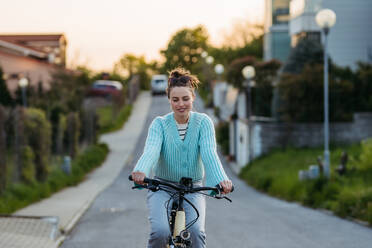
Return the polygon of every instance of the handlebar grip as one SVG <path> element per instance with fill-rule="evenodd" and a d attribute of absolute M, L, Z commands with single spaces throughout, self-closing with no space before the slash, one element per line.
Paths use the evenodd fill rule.
<path fill-rule="evenodd" d="M 150 179 L 146 177 L 144 179 L 144 183 L 149 183 Z M 133 181 L 133 179 L 132 175 L 129 175 L 128 178 L 130 181 Z"/>
<path fill-rule="evenodd" d="M 222 192 L 223 190 L 223 188 L 218 184 L 216 187 Z M 230 192 L 231 194 L 234 190 L 234 186 L 233 185 Z"/>

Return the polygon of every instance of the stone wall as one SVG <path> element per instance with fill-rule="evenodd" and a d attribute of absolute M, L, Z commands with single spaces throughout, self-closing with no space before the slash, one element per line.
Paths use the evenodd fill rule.
<path fill-rule="evenodd" d="M 252 136 L 253 144 L 258 142 L 261 143 L 261 147 L 262 153 L 265 153 L 276 147 L 283 147 L 289 145 L 296 147 L 311 147 L 322 146 L 324 143 L 324 128 L 323 123 L 279 123 L 264 121 L 255 121 L 253 124 L 253 130 L 260 129 L 259 133 L 259 137 Z M 353 122 L 345 123 L 330 123 L 330 143 L 347 144 L 358 142 L 364 139 L 372 136 L 372 113 L 355 113 L 354 115 Z"/>
<path fill-rule="evenodd" d="M 235 159 L 238 165 L 241 167 L 245 166 L 250 160 L 269 152 L 274 148 L 289 146 L 300 147 L 316 147 L 323 146 L 324 142 L 324 128 L 323 123 L 279 123 L 269 119 L 252 118 L 250 130 L 247 119 L 238 119 L 230 124 L 230 153 Z M 367 138 L 372 138 L 372 113 L 355 113 L 353 117 L 353 122 L 343 123 L 330 123 L 330 143 L 347 144 L 358 142 Z M 251 148 L 248 144 L 252 144 Z"/>

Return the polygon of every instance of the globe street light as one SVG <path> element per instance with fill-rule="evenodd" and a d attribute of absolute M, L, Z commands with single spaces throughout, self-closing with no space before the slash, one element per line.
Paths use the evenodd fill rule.
<path fill-rule="evenodd" d="M 20 87 L 22 90 L 22 99 L 24 107 L 27 107 L 26 90 L 27 87 L 29 83 L 28 79 L 24 77 L 22 77 L 19 81 L 18 83 Z"/>
<path fill-rule="evenodd" d="M 211 56 L 207 56 L 206 59 L 207 64 L 212 64 L 214 62 L 214 58 Z"/>
<path fill-rule="evenodd" d="M 220 78 L 222 74 L 224 71 L 224 66 L 222 64 L 218 64 L 216 65 L 215 65 L 214 69 L 216 74 L 218 75 L 218 79 L 220 80 L 222 78 Z"/>
<path fill-rule="evenodd" d="M 203 58 L 206 58 L 208 55 L 209 54 L 205 51 L 204 50 L 201 54 L 202 59 Z"/>
<path fill-rule="evenodd" d="M 318 12 L 315 18 L 318 25 L 322 30 L 324 38 L 324 173 L 329 179 L 330 175 L 330 163 L 329 140 L 329 122 L 328 91 L 328 55 L 327 48 L 328 42 L 327 37 L 329 33 L 331 27 L 335 24 L 336 20 L 336 14 L 332 10 L 328 9 L 323 9 Z"/>
<path fill-rule="evenodd" d="M 246 114 L 248 121 L 248 140 L 249 160 L 249 164 L 252 160 L 253 156 L 252 142 L 251 119 L 252 112 L 251 109 L 251 89 L 254 85 L 252 79 L 254 78 L 255 74 L 255 68 L 252 66 L 246 66 L 241 70 L 242 74 L 245 79 L 246 80 L 242 83 L 246 91 L 246 102 L 248 106 L 246 108 Z"/>

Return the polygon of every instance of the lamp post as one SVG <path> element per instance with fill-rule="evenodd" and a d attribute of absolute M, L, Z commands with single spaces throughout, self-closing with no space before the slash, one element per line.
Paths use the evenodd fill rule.
<path fill-rule="evenodd" d="M 246 114 L 248 121 L 248 136 L 249 134 L 248 141 L 249 159 L 249 163 L 251 162 L 253 157 L 252 154 L 252 147 L 251 122 L 252 109 L 251 104 L 251 87 L 253 87 L 253 83 L 252 79 L 255 75 L 255 68 L 252 66 L 245 66 L 242 70 L 242 74 L 245 79 L 246 80 L 242 83 L 246 91 L 246 101 L 247 105 L 246 110 Z"/>
<path fill-rule="evenodd" d="M 27 102 L 26 89 L 29 83 L 28 79 L 26 77 L 22 77 L 19 81 L 18 83 L 22 90 L 22 96 L 23 106 L 26 107 L 27 107 Z"/>
<path fill-rule="evenodd" d="M 330 175 L 330 163 L 329 140 L 329 121 L 328 90 L 328 55 L 327 46 L 328 41 L 327 37 L 329 33 L 331 27 L 335 24 L 336 20 L 336 14 L 332 10 L 328 9 L 323 9 L 318 12 L 315 18 L 318 25 L 323 31 L 324 41 L 324 173 L 329 179 Z"/>
<path fill-rule="evenodd" d="M 253 83 L 252 79 L 255 75 L 255 70 L 253 66 L 245 66 L 242 70 L 242 74 L 245 79 L 245 80 L 243 83 L 243 85 L 246 91 L 246 95 L 248 99 L 247 100 L 246 99 L 247 103 L 246 115 L 249 121 L 250 118 L 252 113 L 251 100 L 251 87 L 254 86 Z"/>

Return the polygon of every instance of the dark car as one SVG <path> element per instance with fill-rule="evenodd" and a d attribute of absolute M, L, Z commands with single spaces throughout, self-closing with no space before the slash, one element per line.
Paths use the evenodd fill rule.
<path fill-rule="evenodd" d="M 123 87 L 121 83 L 117 81 L 105 80 L 98 80 L 97 82 L 96 80 L 88 91 L 87 95 L 90 96 L 95 97 L 93 96 L 102 97 L 108 97 L 117 96 L 121 94 L 122 93 L 122 89 Z"/>

